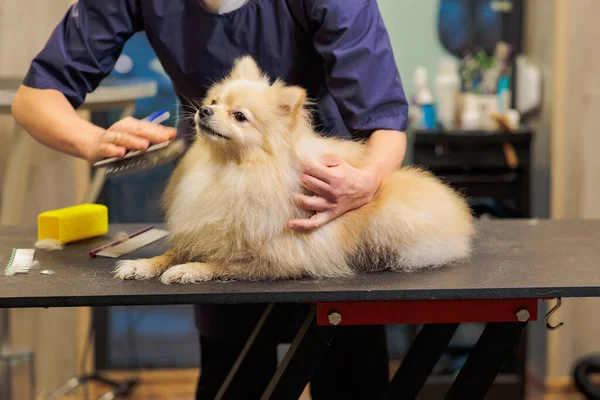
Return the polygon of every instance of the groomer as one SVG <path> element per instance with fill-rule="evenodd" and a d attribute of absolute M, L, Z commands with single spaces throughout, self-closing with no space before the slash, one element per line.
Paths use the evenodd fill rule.
<path fill-rule="evenodd" d="M 304 182 L 308 188 L 314 187 L 311 181 L 318 181 L 327 188 L 314 196 L 298 198 L 300 206 L 317 212 L 312 218 L 289 223 L 296 229 L 314 229 L 350 210 L 363 206 L 373 198 L 383 178 L 402 163 L 406 147 L 407 103 L 386 30 L 375 0 L 79 0 L 69 10 L 52 34 L 46 46 L 33 61 L 13 104 L 13 116 L 37 140 L 52 148 L 92 162 L 103 158 L 122 155 L 129 149 L 145 149 L 149 144 L 171 140 L 176 134 L 187 136 L 193 129 L 183 118 L 176 129 L 159 127 L 134 119 L 119 121 L 107 130 L 81 119 L 75 110 L 112 70 L 126 41 L 137 31 L 144 31 L 174 86 L 183 107 L 192 99 L 202 99 L 208 86 L 227 72 L 236 57 L 251 54 L 266 73 L 307 89 L 309 96 L 317 101 L 317 122 L 324 134 L 340 136 L 347 139 L 367 139 L 369 163 L 364 169 L 356 169 L 344 163 L 326 168 L 307 168 Z M 311 382 L 312 394 L 314 400 L 379 398 L 387 381 L 387 357 L 384 327 L 368 327 L 351 330 L 333 345 Z M 219 387 L 263 309 L 262 305 L 200 306 L 196 308 L 201 341 L 201 374 L 196 399 L 213 399 Z M 276 365 L 274 351 L 255 360 L 257 375 L 248 385 L 248 399 L 257 398 L 260 386 L 271 376 Z"/>

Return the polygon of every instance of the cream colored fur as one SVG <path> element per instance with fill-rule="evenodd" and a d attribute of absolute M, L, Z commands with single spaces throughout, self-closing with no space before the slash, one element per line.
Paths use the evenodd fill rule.
<path fill-rule="evenodd" d="M 305 90 L 277 81 L 271 85 L 250 56 L 237 60 L 229 77 L 211 88 L 202 104 L 213 111 L 212 117 L 203 119 L 196 113 L 197 138 L 174 172 L 164 195 L 164 204 L 170 236 L 170 249 L 166 254 L 147 260 L 120 261 L 114 274 L 121 279 L 146 279 L 160 277 L 163 282 L 195 282 L 223 279 L 257 280 L 291 278 L 333 278 L 348 277 L 360 271 L 388 269 L 399 271 L 412 271 L 427 267 L 440 267 L 469 256 L 474 231 L 473 220 L 465 200 L 453 190 L 430 174 L 415 168 L 402 168 L 385 180 L 373 201 L 363 207 L 346 213 L 313 232 L 297 232 L 286 227 L 289 220 L 311 214 L 300 209 L 294 202 L 294 195 L 300 191 L 301 160 L 319 161 L 325 154 L 335 154 L 354 166 L 360 167 L 364 162 L 365 144 L 357 142 L 320 137 L 310 125 Z M 237 122 L 235 112 L 242 112 L 248 120 Z"/>

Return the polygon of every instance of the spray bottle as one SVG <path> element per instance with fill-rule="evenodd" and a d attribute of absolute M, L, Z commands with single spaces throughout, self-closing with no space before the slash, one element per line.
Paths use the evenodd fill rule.
<path fill-rule="evenodd" d="M 427 70 L 423 67 L 417 67 L 413 76 L 413 82 L 415 91 L 412 103 L 413 109 L 411 119 L 413 122 L 416 129 L 435 129 L 436 125 L 436 121 L 434 99 L 428 84 L 427 81 Z"/>

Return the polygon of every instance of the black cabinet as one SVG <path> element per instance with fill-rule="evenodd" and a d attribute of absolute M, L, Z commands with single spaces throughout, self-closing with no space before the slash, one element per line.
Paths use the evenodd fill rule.
<path fill-rule="evenodd" d="M 413 163 L 424 167 L 443 179 L 467 196 L 476 209 L 494 208 L 484 199 L 491 199 L 502 207 L 506 216 L 527 218 L 531 216 L 530 180 L 532 131 L 527 128 L 512 133 L 416 131 L 415 136 L 413 154 Z M 518 161 L 516 165 L 510 165 L 510 159 Z"/>

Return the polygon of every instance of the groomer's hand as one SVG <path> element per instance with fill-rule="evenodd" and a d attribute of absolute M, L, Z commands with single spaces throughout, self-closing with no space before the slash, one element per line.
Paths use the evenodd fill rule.
<path fill-rule="evenodd" d="M 348 211 L 358 208 L 370 202 L 377 192 L 381 183 L 381 179 L 376 171 L 372 169 L 357 169 L 335 155 L 328 155 L 322 158 L 322 163 L 308 163 L 304 165 L 304 173 L 302 177 L 302 185 L 314 195 L 308 196 L 300 193 L 296 197 L 297 204 L 305 210 L 316 211 L 310 219 L 302 219 L 289 221 L 289 227 L 293 229 L 306 230 L 317 228 Z"/>
<path fill-rule="evenodd" d="M 152 123 L 148 121 L 136 119 L 132 117 L 128 117 L 113 124 L 110 128 L 99 134 L 92 137 L 87 148 L 87 154 L 85 154 L 85 158 L 92 162 L 111 157 L 120 157 L 125 155 L 127 151 L 134 150 L 145 150 L 152 144 L 162 143 L 171 140 L 175 137 L 177 132 L 175 128 Z"/>

